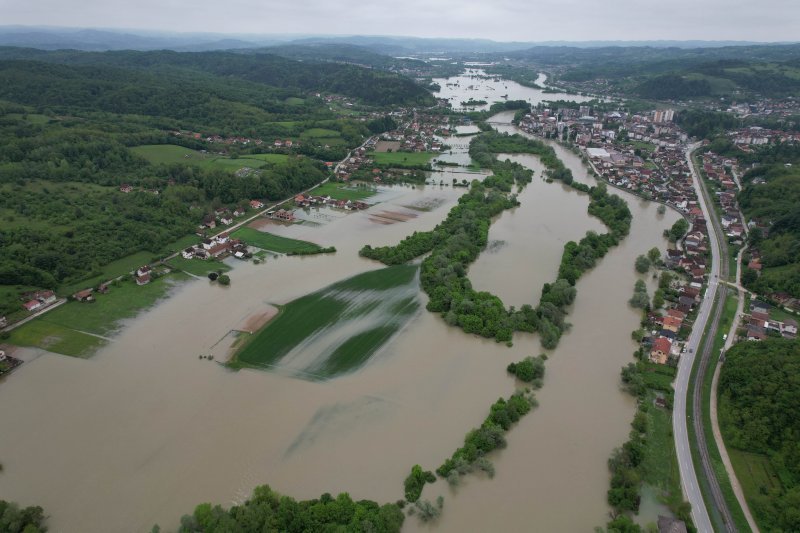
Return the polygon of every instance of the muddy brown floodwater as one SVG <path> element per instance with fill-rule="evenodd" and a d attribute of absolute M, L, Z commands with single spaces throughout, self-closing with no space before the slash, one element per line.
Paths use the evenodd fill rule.
<path fill-rule="evenodd" d="M 266 484 L 300 499 L 347 490 L 353 497 L 393 502 L 403 496 L 402 481 L 415 462 L 433 470 L 460 445 L 467 430 L 478 425 L 493 401 L 512 392 L 515 384 L 505 373 L 507 363 L 541 352 L 536 335 L 516 335 L 512 349 L 449 327 L 437 316 L 422 310 L 359 372 L 327 382 L 309 382 L 253 369 L 231 372 L 211 361 L 198 359 L 198 354 L 226 355 L 230 330 L 264 317 L 271 303 L 283 303 L 339 280 L 381 266 L 356 255 L 362 244 L 393 244 L 415 230 L 428 230 L 444 217 L 464 189 L 429 187 L 388 189 L 380 195 L 384 204 L 352 215 L 318 212 L 319 224 L 276 227 L 278 233 L 337 247 L 336 255 L 269 259 L 265 264 L 235 263 L 227 289 L 198 279 L 179 286 L 170 297 L 128 323 L 116 338 L 88 361 L 41 352 L 0 385 L 0 497 L 45 507 L 52 531 L 111 532 L 148 531 L 156 522 L 169 531 L 201 501 L 228 505 L 243 501 L 257 484 Z M 639 317 L 626 305 L 634 283 L 634 256 L 662 243 L 661 233 L 676 217 L 656 215 L 656 206 L 623 194 L 635 216 L 631 235 L 579 281 L 577 300 L 569 319 L 574 325 L 548 360 L 545 387 L 537 394 L 541 405 L 508 434 L 509 448 L 493 457 L 498 475 L 491 482 L 472 475 L 455 494 L 441 481 L 425 489 L 425 498 L 446 494 L 445 512 L 437 526 L 443 531 L 585 531 L 605 521 L 606 459 L 613 448 L 625 440 L 635 405 L 618 387 L 620 367 L 628 361 L 634 348 L 629 336 Z M 559 185 L 540 182 L 538 162 L 527 156 L 513 157 L 538 169 L 536 179 L 522 195 L 523 206 L 501 215 L 490 231 L 490 240 L 504 242 L 482 256 L 469 273 L 477 288 L 495 291 L 514 305 L 537 301 L 542 282 L 555 276 L 563 241 L 603 227 L 586 214 L 587 197 Z M 410 214 L 389 225 L 370 222 L 371 210 Z M 567 152 L 560 154 L 579 179 L 588 180 L 577 157 Z M 415 519 L 407 519 L 408 530 L 420 528 Z M 450 173 L 433 175 L 448 182 Z"/>
<path fill-rule="evenodd" d="M 567 320 L 574 325 L 547 360 L 544 386 L 537 394 L 540 406 L 507 434 L 508 447 L 493 457 L 497 474 L 490 480 L 473 476 L 454 491 L 439 482 L 424 494 L 431 499 L 442 493 L 445 497 L 445 511 L 435 529 L 442 531 L 589 531 L 607 521 L 606 491 L 610 480 L 606 462 L 613 449 L 625 442 L 636 405 L 631 397 L 619 389 L 620 368 L 631 361 L 635 347 L 629 333 L 638 327 L 639 313 L 627 306 L 636 276 L 633 266 L 636 256 L 655 246 L 666 247 L 662 232 L 678 218 L 673 211 L 658 216 L 656 205 L 624 192 L 611 189 L 626 200 L 634 217 L 630 235 L 577 282 L 577 299 Z M 519 268 L 503 269 L 503 277 L 494 277 L 484 255 L 469 272 L 476 287 L 507 294 L 510 302 L 519 291 L 530 291 L 527 282 L 531 270 L 547 267 L 536 262 L 536 258 L 557 256 L 549 274 L 552 281 L 559 259 L 540 227 L 547 223 L 559 227 L 560 238 L 578 238 L 588 229 L 603 228 L 598 220 L 594 227 L 585 221 L 588 198 L 555 182 L 545 186 L 564 193 L 555 210 L 539 207 L 552 218 L 552 223 L 525 212 L 525 206 L 539 204 L 523 200 L 517 211 L 504 213 L 490 229 L 490 238 L 515 239 L 516 245 L 500 248 L 496 262 L 503 264 L 504 255 L 519 262 Z M 556 152 L 578 181 L 594 184 L 577 155 L 554 143 Z M 510 121 L 514 113 L 499 113 L 491 121 Z M 528 251 L 514 250 L 517 245 L 522 247 L 526 234 L 531 241 Z M 523 218 L 518 232 L 511 231 L 516 216 Z M 572 203 L 583 205 L 583 217 L 574 213 Z M 539 167 L 533 163 L 536 173 L 532 190 L 536 190 Z M 510 126 L 497 126 L 500 131 L 518 132 Z M 529 156 L 517 156 L 513 159 L 524 163 Z M 536 229 L 524 222 L 530 216 Z M 536 345 L 530 354 L 542 352 Z M 472 425 L 477 425 L 480 419 L 477 415 Z M 541 245 L 542 255 L 536 253 Z"/>

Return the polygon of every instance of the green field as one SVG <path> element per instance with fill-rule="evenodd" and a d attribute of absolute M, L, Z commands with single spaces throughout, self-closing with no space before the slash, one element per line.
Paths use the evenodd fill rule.
<path fill-rule="evenodd" d="M 279 163 L 285 161 L 289 156 L 282 154 L 245 154 L 233 159 L 213 154 L 205 154 L 199 151 L 175 145 L 144 145 L 131 148 L 134 153 L 144 158 L 152 164 L 182 164 L 193 165 L 208 168 L 218 168 L 234 171 L 246 167 L 259 168 L 268 163 Z"/>
<path fill-rule="evenodd" d="M 88 288 L 95 287 L 101 283 L 129 273 L 142 266 L 150 264 L 155 254 L 149 252 L 141 251 L 124 257 L 101 267 L 102 273 L 93 277 L 79 281 L 72 282 L 59 288 L 58 293 L 67 296 L 71 295 L 76 292 Z M 196 236 L 192 242 L 197 242 Z"/>
<path fill-rule="evenodd" d="M 329 196 L 334 199 L 343 200 L 364 200 L 376 194 L 376 190 L 366 187 L 358 188 L 339 184 L 334 182 L 327 182 L 309 191 L 311 195 L 318 196 Z"/>
<path fill-rule="evenodd" d="M 116 332 L 120 326 L 120 321 L 134 317 L 160 300 L 175 283 L 188 279 L 185 274 L 175 273 L 154 280 L 145 286 L 138 286 L 132 281 L 122 281 L 112 284 L 107 294 L 95 293 L 95 302 L 69 302 L 13 330 L 8 342 L 15 345 L 39 347 L 55 353 L 79 357 L 89 357 L 99 348 L 106 344 L 106 341 L 93 335 L 107 336 Z"/>
<path fill-rule="evenodd" d="M 12 113 L 5 115 L 7 118 L 20 119 L 27 120 L 29 123 L 37 125 L 43 125 L 49 122 L 50 118 L 45 115 L 39 114 L 29 113 L 24 115 L 17 113 Z"/>
<path fill-rule="evenodd" d="M 206 276 L 211 272 L 216 272 L 221 271 L 226 272 L 232 269 L 227 264 L 213 259 L 205 260 L 195 258 L 191 259 L 186 259 L 180 256 L 178 256 L 166 262 L 171 267 L 198 276 Z"/>
<path fill-rule="evenodd" d="M 406 166 L 416 167 L 428 165 L 431 159 L 438 154 L 427 152 L 375 152 L 371 154 L 374 159 L 376 164 L 401 167 Z"/>
<path fill-rule="evenodd" d="M 261 161 L 271 163 L 281 163 L 286 161 L 290 157 L 285 154 L 277 154 L 269 153 L 267 154 L 249 154 L 240 156 L 239 159 L 248 159 Z"/>
<path fill-rule="evenodd" d="M 95 302 L 69 302 L 46 314 L 32 323 L 44 323 L 105 336 L 112 334 L 119 329 L 119 321 L 134 317 L 160 300 L 175 283 L 188 279 L 185 274 L 175 273 L 156 279 L 147 285 L 139 286 L 133 281 L 122 281 L 111 285 L 108 294 L 95 294 Z M 26 329 L 27 324 L 18 329 Z"/>
<path fill-rule="evenodd" d="M 98 349 L 106 344 L 105 340 L 68 328 L 36 319 L 13 330 L 7 342 L 18 346 L 39 347 L 52 352 L 70 356 L 86 358 L 90 356 Z"/>
<path fill-rule="evenodd" d="M 230 365 L 234 367 L 249 367 L 276 371 L 311 380 L 324 380 L 352 372 L 363 366 L 386 341 L 406 323 L 419 307 L 418 296 L 417 266 L 399 265 L 361 274 L 302 297 L 282 306 L 279 314 L 260 331 L 253 335 L 237 354 Z"/>
<path fill-rule="evenodd" d="M 329 129 L 321 128 L 311 128 L 302 132 L 301 138 L 337 138 L 341 135 L 338 131 Z"/>
<path fill-rule="evenodd" d="M 241 240 L 250 246 L 252 246 L 281 253 L 298 252 L 312 252 L 322 248 L 314 243 L 283 237 L 251 228 L 244 227 L 235 231 L 230 237 Z"/>
<path fill-rule="evenodd" d="M 643 461 L 643 480 L 659 490 L 660 499 L 672 507 L 677 507 L 683 501 L 680 482 L 680 476 L 674 444 L 674 439 L 672 431 L 672 417 L 670 411 L 655 407 L 652 403 L 656 395 L 650 393 L 647 397 L 647 408 L 645 413 L 648 421 L 647 430 L 646 448 Z"/>
<path fill-rule="evenodd" d="M 764 491 L 782 490 L 782 484 L 779 477 L 773 468 L 767 456 L 743 451 L 728 447 L 728 452 L 737 477 L 741 485 L 747 501 L 752 502 L 758 497 L 764 494 Z"/>

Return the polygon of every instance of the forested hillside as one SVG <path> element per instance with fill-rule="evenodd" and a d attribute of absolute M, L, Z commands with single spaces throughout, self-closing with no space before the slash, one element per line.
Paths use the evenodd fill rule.
<path fill-rule="evenodd" d="M 747 499 L 763 531 L 799 531 L 800 525 L 800 340 L 769 339 L 762 342 L 742 342 L 729 349 L 721 371 L 719 389 L 719 417 L 727 446 L 759 456 L 742 455 L 745 464 L 754 466 L 746 472 L 736 468 L 746 490 Z M 766 468 L 759 463 L 758 456 L 766 460 Z M 734 455 L 734 465 L 740 456 Z"/>
<path fill-rule="evenodd" d="M 693 48 L 617 47 L 583 48 L 563 47 L 538 47 L 506 54 L 519 60 L 558 72 L 558 79 L 564 82 L 581 84 L 604 79 L 605 86 L 612 92 L 652 99 L 690 99 L 747 94 L 758 94 L 769 97 L 783 97 L 800 94 L 800 45 L 758 45 Z"/>
<path fill-rule="evenodd" d="M 204 73 L 218 77 L 218 81 L 243 80 L 273 87 L 308 92 L 329 92 L 360 99 L 369 105 L 430 105 L 435 102 L 431 94 L 408 78 L 383 71 L 344 64 L 325 62 L 296 61 L 265 53 L 206 52 L 194 53 L 182 53 L 167 51 L 139 52 L 135 51 L 119 51 L 98 53 L 90 52 L 62 51 L 50 52 L 37 50 L 13 48 L 0 48 L 0 59 L 33 59 L 38 61 L 71 65 L 117 67 L 131 69 L 144 69 L 161 74 L 178 69 Z"/>
<path fill-rule="evenodd" d="M 746 184 L 739 196 L 740 205 L 747 218 L 753 219 L 769 227 L 766 232 L 756 229 L 751 232 L 750 243 L 760 251 L 763 267 L 760 275 L 746 268 L 742 279 L 747 287 L 761 294 L 770 294 L 776 292 L 786 292 L 795 297 L 800 297 L 800 148 L 796 145 L 777 145 L 764 148 L 751 155 L 744 155 L 740 158 L 746 163 L 752 159 L 759 161 L 759 165 L 745 173 L 744 180 Z"/>
<path fill-rule="evenodd" d="M 333 109 L 317 93 L 344 94 L 368 104 L 431 103 L 431 95 L 408 78 L 349 65 L 297 62 L 266 54 L 143 52 L 88 53 L 71 51 L 51 52 L 5 48 L 0 54 L 0 96 L 0 316 L 22 314 L 20 295 L 27 290 L 48 288 L 60 292 L 103 274 L 105 265 L 140 251 L 156 257 L 176 248 L 184 236 L 193 234 L 204 217 L 219 207 L 233 210 L 253 199 L 280 200 L 322 181 L 329 174 L 322 161 L 338 160 L 372 133 L 367 124 Z M 273 138 L 294 139 L 294 147 L 271 154 Z M 123 183 L 135 190 L 127 195 L 119 189 Z"/>

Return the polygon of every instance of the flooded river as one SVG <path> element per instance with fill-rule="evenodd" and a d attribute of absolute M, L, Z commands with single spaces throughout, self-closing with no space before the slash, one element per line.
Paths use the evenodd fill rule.
<path fill-rule="evenodd" d="M 443 79 L 433 79 L 442 89 L 435 95 L 439 98 L 447 99 L 456 110 L 472 110 L 476 111 L 487 110 L 493 102 L 503 101 L 524 100 L 534 105 L 546 100 L 567 100 L 580 102 L 589 101 L 591 97 L 561 93 L 551 93 L 538 89 L 524 86 L 516 82 L 487 75 L 483 69 L 477 68 L 469 68 L 459 76 Z M 462 103 L 471 100 L 488 102 L 486 104 L 463 107 Z M 535 83 L 541 86 L 545 86 L 546 76 L 541 73 Z"/>
<path fill-rule="evenodd" d="M 347 490 L 353 497 L 392 502 L 403 496 L 403 480 L 415 462 L 433 470 L 461 444 L 465 433 L 480 423 L 493 400 L 511 394 L 515 384 L 504 371 L 508 363 L 541 352 L 537 336 L 516 334 L 512 348 L 460 332 L 424 309 L 359 372 L 327 382 L 311 382 L 254 370 L 232 372 L 197 356 L 203 352 L 224 358 L 228 333 L 269 308 L 380 265 L 357 257 L 362 244 L 394 244 L 413 231 L 430 229 L 445 216 L 464 189 L 396 187 L 381 193 L 384 201 L 366 211 L 344 215 L 318 212 L 318 223 L 274 228 L 278 233 L 337 247 L 336 255 L 269 259 L 265 264 L 235 263 L 228 289 L 197 280 L 181 285 L 172 296 L 132 321 L 90 361 L 44 353 L 24 365 L 0 386 L 0 497 L 45 507 L 53 531 L 109 532 L 148 531 L 156 522 L 169 531 L 201 501 L 228 505 L 245 500 L 255 485 L 264 484 L 301 499 Z M 568 319 L 574 326 L 550 357 L 539 407 L 508 434 L 508 448 L 492 457 L 498 471 L 493 481 L 470 475 L 455 493 L 442 480 L 424 490 L 426 499 L 445 494 L 445 511 L 436 528 L 444 531 L 588 531 L 606 521 L 607 456 L 626 439 L 634 402 L 618 388 L 620 367 L 629 361 L 634 347 L 629 337 L 639 318 L 627 305 L 635 278 L 634 257 L 663 242 L 661 234 L 677 217 L 656 215 L 656 207 L 624 193 L 634 215 L 631 235 L 579 281 L 577 301 Z M 555 183 L 543 183 L 539 163 L 531 156 L 512 156 L 537 170 L 535 179 L 521 195 L 522 206 L 499 216 L 490 233 L 491 247 L 469 270 L 476 288 L 497 292 L 511 305 L 537 302 L 542 282 L 554 278 L 564 240 L 580 238 L 587 229 L 603 230 L 602 224 L 586 215 L 588 197 Z M 577 157 L 559 147 L 559 154 L 578 179 L 589 181 Z M 404 214 L 394 224 L 375 220 L 379 211 Z M 417 520 L 408 518 L 407 529 L 420 529 Z M 449 173 L 434 175 L 449 182 Z"/>

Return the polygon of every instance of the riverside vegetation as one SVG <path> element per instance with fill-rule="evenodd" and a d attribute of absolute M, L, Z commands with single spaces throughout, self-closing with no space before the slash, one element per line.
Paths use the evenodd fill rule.
<path fill-rule="evenodd" d="M 539 331 L 544 348 L 554 348 L 568 325 L 565 320 L 566 309 L 576 297 L 575 282 L 628 233 L 632 216 L 625 202 L 617 196 L 609 194 L 604 184 L 592 187 L 573 182 L 571 171 L 564 166 L 550 146 L 522 136 L 485 132 L 471 140 L 470 153 L 472 159 L 494 172 L 482 182 L 474 181 L 444 221 L 429 232 L 416 232 L 396 245 L 377 248 L 366 245 L 359 254 L 392 265 L 403 264 L 426 253 L 431 253 L 421 264 L 421 286 L 430 297 L 427 310 L 441 313 L 448 324 L 461 327 L 464 331 L 510 343 L 514 331 Z M 497 160 L 496 153 L 533 153 L 541 158 L 551 179 L 558 179 L 590 195 L 589 213 L 601 219 L 612 230 L 603 236 L 590 231 L 579 243 L 570 242 L 565 246 L 557 281 L 544 285 L 538 308 L 526 305 L 519 310 L 507 309 L 498 296 L 473 290 L 466 269 L 486 246 L 492 217 L 506 209 L 519 205 L 515 195 L 510 193 L 514 184 L 520 189 L 532 180 L 532 172 L 518 163 Z M 544 356 L 526 358 L 508 366 L 507 371 L 531 386 L 494 402 L 481 426 L 467 433 L 463 444 L 435 472 L 453 485 L 458 484 L 462 475 L 479 470 L 493 477 L 495 469 L 486 456 L 491 452 L 506 446 L 505 433 L 537 404 L 531 389 L 540 387 L 544 373 Z M 417 501 L 426 482 L 436 481 L 416 464 L 405 483 L 408 502 Z"/>
<path fill-rule="evenodd" d="M 540 332 L 542 346 L 549 349 L 555 347 L 564 331 L 569 327 L 565 320 L 567 307 L 574 301 L 576 294 L 574 286 L 578 278 L 626 236 L 630 228 L 631 214 L 623 199 L 608 192 L 604 184 L 592 187 L 573 182 L 571 173 L 558 158 L 552 148 L 544 143 L 521 136 L 484 132 L 470 142 L 470 156 L 482 166 L 490 168 L 494 173 L 482 182 L 473 181 L 469 191 L 459 199 L 459 204 L 450 211 L 446 220 L 429 232 L 416 232 L 396 245 L 376 248 L 367 245 L 359 252 L 362 256 L 378 260 L 388 265 L 401 264 L 430 252 L 421 265 L 421 286 L 430 298 L 427 309 L 441 314 L 447 323 L 459 327 L 468 333 L 473 333 L 502 342 L 511 342 L 514 331 Z M 565 246 L 557 281 L 543 286 L 539 305 L 535 309 L 526 303 L 520 310 L 507 309 L 499 297 L 487 292 L 474 290 L 467 276 L 467 269 L 487 243 L 491 219 L 502 211 L 519 205 L 515 195 L 509 194 L 513 185 L 521 188 L 531 180 L 532 172 L 518 163 L 497 160 L 496 153 L 531 153 L 540 157 L 552 179 L 557 179 L 590 196 L 589 213 L 599 218 L 612 231 L 601 235 L 590 231 L 577 243 L 570 241 Z"/>
<path fill-rule="evenodd" d="M 179 533 L 193 533 L 201 531 L 207 533 L 218 533 L 236 531 L 278 531 L 294 533 L 313 531 L 372 531 L 378 533 L 399 533 L 405 517 L 397 504 L 380 505 L 370 500 L 353 501 L 346 492 L 334 497 L 327 493 L 316 499 L 299 501 L 274 491 L 267 485 L 256 487 L 250 499 L 227 510 L 218 505 L 214 506 L 208 503 L 198 505 L 191 515 L 181 517 Z M 156 525 L 153 531 L 161 531 Z"/>

